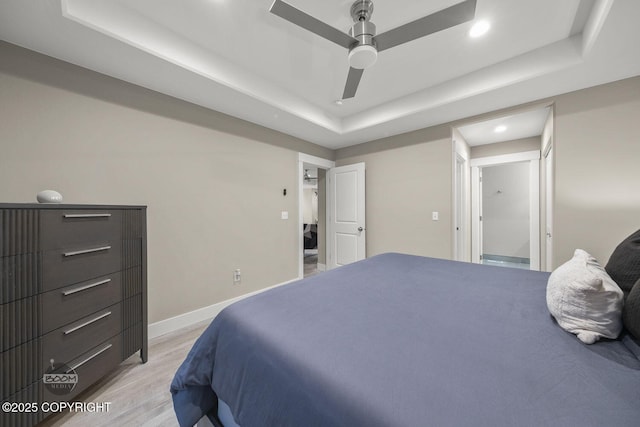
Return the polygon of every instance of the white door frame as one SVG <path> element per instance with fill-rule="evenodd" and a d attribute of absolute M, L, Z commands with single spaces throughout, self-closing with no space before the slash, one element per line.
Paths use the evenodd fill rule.
<path fill-rule="evenodd" d="M 335 162 L 330 160 L 302 153 L 298 153 L 298 240 L 299 244 L 298 257 L 298 278 L 301 279 L 304 277 L 304 265 L 303 261 L 304 253 L 304 238 L 303 229 L 304 219 L 303 221 L 304 200 L 303 185 L 305 165 L 327 170 L 335 167 Z M 325 233 L 328 232 L 327 227 L 325 227 Z M 327 251 L 331 250 L 327 244 Z M 329 241 L 325 237 L 325 242 Z"/>
<path fill-rule="evenodd" d="M 480 189 L 480 168 L 490 166 L 528 161 L 530 174 L 529 182 L 530 188 L 530 270 L 540 270 L 540 176 L 540 150 L 510 154 L 478 158 L 470 160 L 471 173 L 472 213 L 472 262 L 480 264 L 481 245 L 480 202 L 481 198 Z"/>

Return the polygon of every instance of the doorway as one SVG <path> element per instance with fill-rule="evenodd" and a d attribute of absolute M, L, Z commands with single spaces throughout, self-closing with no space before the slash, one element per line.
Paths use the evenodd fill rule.
<path fill-rule="evenodd" d="M 322 201 L 319 200 L 319 187 L 323 186 L 325 170 L 307 165 L 304 169 L 303 180 L 302 184 L 303 188 L 302 210 L 303 218 L 303 254 L 304 278 L 316 275 L 319 271 L 318 267 L 319 259 L 318 255 L 319 249 L 318 234 L 318 229 L 324 228 L 319 223 L 320 219 L 319 210 L 324 208 L 324 196 Z"/>
<path fill-rule="evenodd" d="M 317 157 L 299 153 L 299 166 L 298 170 L 299 190 L 298 194 L 299 208 L 298 229 L 299 227 L 298 274 L 299 278 L 309 277 L 326 270 L 326 179 L 326 171 L 335 167 L 335 162 Z"/>
<path fill-rule="evenodd" d="M 545 103 L 524 108 L 518 111 L 511 111 L 507 114 L 499 114 L 480 120 L 473 121 L 453 127 L 452 134 L 455 149 L 453 168 L 454 194 L 454 221 L 460 217 L 460 202 L 456 193 L 456 184 L 460 177 L 459 167 L 462 163 L 456 156 L 461 146 L 469 151 L 469 160 L 462 169 L 469 174 L 465 181 L 469 184 L 468 223 L 464 242 L 454 239 L 454 244 L 465 245 L 469 248 L 470 262 L 479 263 L 487 255 L 504 255 L 496 252 L 503 252 L 485 246 L 483 240 L 483 232 L 490 224 L 483 228 L 482 221 L 482 183 L 482 170 L 493 166 L 522 163 L 522 176 L 526 173 L 524 169 L 528 164 L 529 228 L 529 250 L 527 255 L 524 239 L 520 241 L 521 252 L 512 249 L 505 256 L 523 258 L 508 261 L 526 261 L 528 254 L 530 270 L 538 270 L 546 264 L 546 245 L 539 231 L 546 225 L 540 220 L 550 214 L 545 214 L 545 193 L 552 194 L 541 181 L 551 170 L 540 170 L 545 167 L 545 162 L 540 163 L 542 143 L 553 138 L 553 105 Z M 496 187 L 493 191 L 494 200 L 505 200 L 508 193 L 503 189 Z M 528 191 L 521 189 L 516 192 L 522 196 Z M 552 208 L 552 200 L 548 208 Z"/>
<path fill-rule="evenodd" d="M 529 165 L 525 162 L 512 163 L 482 167 L 480 171 L 481 185 L 480 224 L 482 228 L 481 253 L 481 263 L 487 265 L 505 266 L 524 269 L 530 269 L 530 226 Z"/>
<path fill-rule="evenodd" d="M 520 153 L 471 159 L 472 191 L 472 262 L 540 270 L 540 263 L 539 166 L 540 150 Z"/>

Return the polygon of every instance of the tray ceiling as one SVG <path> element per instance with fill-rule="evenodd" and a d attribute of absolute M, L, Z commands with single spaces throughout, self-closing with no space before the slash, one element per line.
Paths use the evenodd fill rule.
<path fill-rule="evenodd" d="M 472 21 L 379 53 L 377 64 L 366 70 L 355 97 L 338 105 L 348 70 L 347 50 L 269 13 L 272 0 L 4 0 L 0 6 L 0 39 L 139 85 L 334 149 L 361 143 L 640 74 L 640 56 L 635 53 L 640 30 L 634 17 L 640 16 L 640 2 L 633 0 L 477 0 L 476 20 L 487 20 L 492 28 L 483 38 L 468 37 Z M 455 4 L 458 0 L 374 0 L 375 8 L 372 18 L 380 33 Z M 352 22 L 348 12 L 352 1 L 288 0 L 291 5 L 345 32 Z"/>

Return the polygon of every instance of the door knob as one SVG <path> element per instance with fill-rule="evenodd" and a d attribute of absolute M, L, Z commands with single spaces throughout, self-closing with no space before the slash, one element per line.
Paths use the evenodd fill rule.
<path fill-rule="evenodd" d="M 360 232 L 362 232 L 364 230 L 363 227 L 358 227 L 357 231 L 358 230 Z"/>

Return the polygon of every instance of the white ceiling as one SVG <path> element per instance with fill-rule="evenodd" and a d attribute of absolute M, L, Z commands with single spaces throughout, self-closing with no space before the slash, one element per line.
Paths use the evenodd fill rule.
<path fill-rule="evenodd" d="M 515 140 L 525 138 L 541 136 L 543 133 L 546 121 L 550 113 L 550 107 L 523 111 L 513 114 L 479 122 L 462 125 L 457 128 L 469 146 L 474 146 Z M 499 131 L 499 127 L 504 128 Z"/>
<path fill-rule="evenodd" d="M 334 102 L 341 97 L 348 71 L 347 50 L 268 12 L 273 0 L 1 0 L 0 5 L 0 39 L 331 148 L 338 148 L 452 121 L 559 94 L 640 74 L 640 57 L 637 53 L 637 43 L 640 38 L 640 0 L 478 0 L 476 18 L 490 21 L 492 28 L 484 38 L 472 39 L 467 35 L 471 22 L 381 52 L 375 65 L 365 71 L 356 96 L 339 106 Z M 457 3 L 459 0 L 376 0 L 372 20 L 380 33 Z M 352 0 L 287 0 L 291 5 L 345 32 L 351 25 L 349 10 Z"/>

